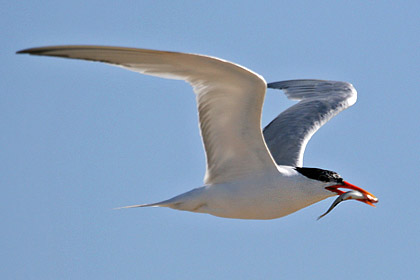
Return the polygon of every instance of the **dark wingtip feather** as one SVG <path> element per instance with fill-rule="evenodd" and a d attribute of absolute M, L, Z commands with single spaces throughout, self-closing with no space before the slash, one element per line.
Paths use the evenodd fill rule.
<path fill-rule="evenodd" d="M 335 82 L 333 81 L 322 80 L 316 79 L 297 79 L 293 80 L 289 80 L 274 82 L 266 84 L 268 88 L 279 89 L 286 89 L 290 87 L 313 86 L 317 84 L 318 83 L 331 82 Z"/>
<path fill-rule="evenodd" d="M 277 82 L 268 83 L 267 85 L 267 88 L 278 89 L 283 89 L 284 87 L 284 82 L 282 81 L 279 81 Z"/>
<path fill-rule="evenodd" d="M 23 50 L 21 50 L 16 52 L 16 54 L 22 54 L 29 53 L 27 49 Z"/>
<path fill-rule="evenodd" d="M 34 54 L 32 55 L 43 54 L 41 53 L 45 52 L 45 48 L 31 48 L 27 49 L 24 49 L 16 52 L 16 54 Z"/>

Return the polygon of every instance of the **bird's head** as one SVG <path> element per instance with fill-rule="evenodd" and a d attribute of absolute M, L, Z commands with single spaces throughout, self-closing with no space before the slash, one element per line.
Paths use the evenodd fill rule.
<path fill-rule="evenodd" d="M 296 167 L 295 169 L 300 173 L 308 178 L 320 181 L 325 183 L 325 189 L 338 195 L 342 195 L 346 192 L 341 189 L 347 189 L 356 191 L 362 194 L 364 196 L 346 196 L 346 200 L 350 199 L 354 199 L 365 203 L 374 207 L 374 204 L 378 202 L 378 198 L 369 192 L 361 188 L 347 182 L 337 173 L 332 171 L 321 169 L 316 168 Z"/>

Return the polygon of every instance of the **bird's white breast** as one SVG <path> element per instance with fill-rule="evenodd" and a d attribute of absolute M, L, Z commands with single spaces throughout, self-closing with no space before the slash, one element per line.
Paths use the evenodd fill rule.
<path fill-rule="evenodd" d="M 217 216 L 229 218 L 248 219 L 272 219 L 285 216 L 305 207 L 331 196 L 331 194 L 320 186 L 313 184 L 308 184 L 308 179 L 301 175 L 292 168 L 285 166 L 279 166 L 279 172 L 263 173 L 251 176 L 238 181 L 213 185 L 204 187 L 201 197 L 203 200 L 202 207 L 196 211 Z"/>

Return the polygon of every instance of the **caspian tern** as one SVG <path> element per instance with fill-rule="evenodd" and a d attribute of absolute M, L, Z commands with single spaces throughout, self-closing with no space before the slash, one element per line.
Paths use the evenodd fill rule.
<path fill-rule="evenodd" d="M 345 82 L 318 80 L 294 80 L 271 83 L 267 84 L 262 76 L 240 65 L 214 57 L 202 55 L 142 49 L 96 46 L 50 46 L 23 50 L 18 52 L 34 55 L 61 57 L 103 62 L 144 74 L 166 78 L 186 81 L 193 87 L 198 105 L 199 122 L 206 155 L 207 166 L 203 186 L 161 202 L 129 206 L 123 208 L 154 206 L 201 213 L 206 213 L 220 217 L 242 219 L 272 219 L 282 217 L 334 195 L 341 195 L 345 193 L 342 189 L 348 189 L 358 192 L 355 196 L 346 195 L 346 199 L 356 199 L 373 206 L 378 200 L 374 195 L 343 180 L 338 173 L 324 169 L 302 167 L 304 150 L 311 136 L 330 119 L 356 102 L 357 92 L 350 83 Z M 262 107 L 267 87 L 284 91 L 288 98 L 299 102 L 278 115 L 262 132 L 261 127 Z"/>

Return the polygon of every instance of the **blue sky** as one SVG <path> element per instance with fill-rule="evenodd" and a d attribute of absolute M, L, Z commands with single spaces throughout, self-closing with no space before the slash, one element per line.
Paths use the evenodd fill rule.
<path fill-rule="evenodd" d="M 419 197 L 420 145 L 418 77 L 420 61 L 419 45 L 418 1 L 108 1 L 76 1 L 3 1 L 0 5 L 2 12 L 0 41 L 2 45 L 0 76 L 0 168 L 2 193 L 1 268 L 1 279 L 409 279 L 419 275 L 420 242 Z M 305 166 L 318 167 L 337 171 L 348 181 L 370 191 L 381 199 L 376 209 L 353 201 L 342 204 L 319 222 L 315 219 L 331 205 L 331 198 L 281 219 L 266 221 L 232 220 L 166 209 L 132 209 L 115 211 L 114 207 L 162 200 L 201 185 L 205 168 L 204 155 L 198 129 L 194 95 L 187 83 L 144 76 L 104 64 L 14 54 L 23 48 L 62 44 L 91 44 L 135 47 L 208 54 L 236 62 L 263 75 L 268 82 L 301 78 L 341 80 L 353 83 L 359 94 L 357 103 L 324 126 L 309 142 L 305 155 Z M 281 92 L 269 90 L 264 107 L 263 126 L 292 103 Z"/>

